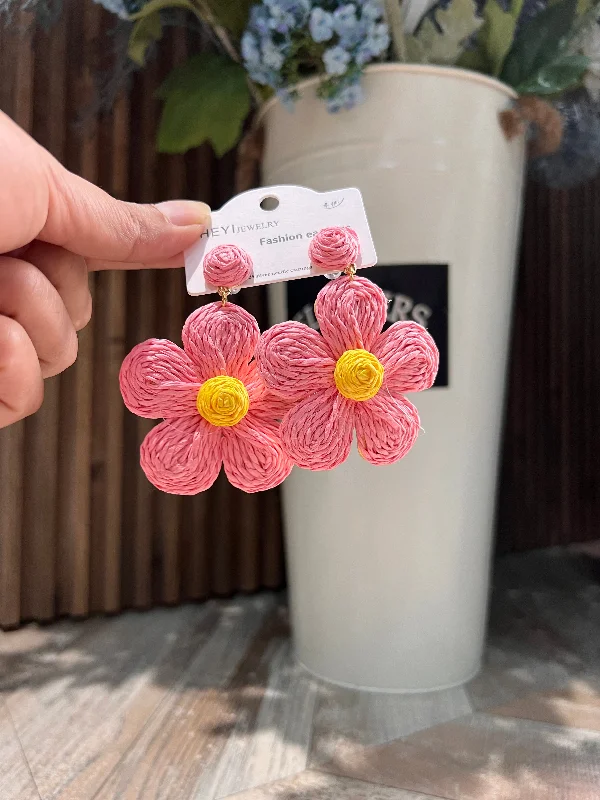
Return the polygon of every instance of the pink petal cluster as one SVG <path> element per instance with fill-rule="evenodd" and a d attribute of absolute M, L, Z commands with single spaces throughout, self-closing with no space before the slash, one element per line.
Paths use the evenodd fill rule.
<path fill-rule="evenodd" d="M 360 252 L 360 246 L 357 233 L 350 227 L 329 227 L 321 230 L 311 241 L 309 248 L 309 259 L 311 264 L 319 269 L 332 272 L 341 271 L 356 263 Z"/>
<path fill-rule="evenodd" d="M 292 463 L 282 448 L 278 433 L 278 425 L 286 405 L 269 393 L 258 371 L 254 356 L 260 334 L 255 318 L 237 305 L 214 303 L 197 309 L 187 320 L 182 331 L 183 350 L 169 340 L 151 339 L 136 346 L 124 360 L 120 373 L 120 387 L 127 409 L 142 417 L 164 420 L 148 434 L 141 446 L 141 465 L 149 480 L 163 492 L 192 496 L 207 489 L 214 483 L 223 465 L 228 479 L 234 486 L 247 492 L 263 491 L 279 485 L 291 471 Z M 245 417 L 233 427 L 218 427 L 211 424 L 199 414 L 195 401 L 202 384 L 211 378 L 224 375 L 239 379 L 245 385 L 249 398 L 249 410 Z"/>
<path fill-rule="evenodd" d="M 206 281 L 216 287 L 232 288 L 242 286 L 253 274 L 253 264 L 252 259 L 246 251 L 232 244 L 223 244 L 215 247 L 205 255 L 203 264 L 204 274 Z"/>
<path fill-rule="evenodd" d="M 343 463 L 349 455 L 355 430 L 360 454 L 368 461 L 376 465 L 391 464 L 406 455 L 414 443 L 419 431 L 419 417 L 416 408 L 404 397 L 404 393 L 422 391 L 432 386 L 438 369 L 438 352 L 432 337 L 417 323 L 398 322 L 382 333 L 387 313 L 387 300 L 382 290 L 370 281 L 360 277 L 342 277 L 326 285 L 317 296 L 315 314 L 320 327 L 320 333 L 299 322 L 285 322 L 275 326 L 262 335 L 257 351 L 257 361 L 261 375 L 271 390 L 295 405 L 283 417 L 280 434 L 284 448 L 296 465 L 313 470 L 330 470 Z M 369 350 L 384 367 L 383 385 L 375 396 L 365 401 L 350 400 L 339 392 L 334 379 L 335 364 L 346 350 Z"/>

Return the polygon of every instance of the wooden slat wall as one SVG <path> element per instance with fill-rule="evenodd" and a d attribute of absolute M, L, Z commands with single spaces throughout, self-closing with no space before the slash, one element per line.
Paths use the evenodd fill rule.
<path fill-rule="evenodd" d="M 518 550 L 596 539 L 600 537 L 600 178 L 576 191 L 548 191 L 531 184 L 526 199 L 520 270 L 515 314 L 498 516 L 498 543 L 501 551 Z"/>
<path fill-rule="evenodd" d="M 195 498 L 170 497 L 154 490 L 139 468 L 139 443 L 152 424 L 125 412 L 117 384 L 121 359 L 137 342 L 154 335 L 180 341 L 182 322 L 199 302 L 187 296 L 181 272 L 103 273 L 90 276 L 95 308 L 92 323 L 81 333 L 78 363 L 57 379 L 47 381 L 44 405 L 38 415 L 0 432 L 0 627 L 11 627 L 26 619 L 48 620 L 64 614 L 77 616 L 181 601 L 282 586 L 284 579 L 278 492 L 248 497 L 220 479 L 212 491 Z M 132 93 L 119 98 L 111 115 L 87 120 L 84 136 L 75 122 L 94 94 L 90 69 L 114 24 L 113 18 L 90 0 L 67 0 L 63 20 L 48 33 L 32 29 L 25 15 L 8 32 L 0 31 L 0 107 L 73 170 L 119 197 L 146 203 L 178 197 L 200 198 L 218 207 L 233 193 L 235 156 L 216 161 L 207 147 L 183 157 L 157 157 L 153 146 L 158 112 L 154 91 L 171 67 L 185 59 L 188 48 L 185 33 L 165 38 L 157 61 L 136 78 Z M 239 299 L 262 323 L 266 318 L 263 292 L 249 291 Z"/>
<path fill-rule="evenodd" d="M 149 424 L 124 411 L 116 379 L 123 356 L 135 343 L 151 335 L 179 339 L 182 321 L 198 302 L 186 295 L 180 273 L 97 274 L 91 277 L 95 316 L 81 336 L 77 365 L 47 384 L 45 406 L 36 416 L 0 432 L 0 626 L 9 627 L 27 619 L 48 620 L 65 613 L 76 616 L 254 590 L 283 584 L 283 559 L 278 492 L 246 497 L 221 478 L 211 491 L 196 498 L 174 498 L 154 491 L 140 472 L 137 448 Z M 600 300 L 600 181 L 574 193 L 550 193 L 532 186 L 528 194 L 511 369 L 499 510 L 499 547 L 510 550 L 598 538 L 600 529 L 600 470 L 596 453 L 600 447 L 600 317 L 594 312 Z M 67 0 L 63 20 L 48 33 L 32 31 L 24 17 L 17 32 L 0 32 L 0 106 L 75 171 L 122 198 L 147 202 L 179 196 L 200 198 L 218 208 L 233 192 L 234 156 L 217 162 L 206 147 L 183 157 L 156 156 L 153 145 L 158 108 L 153 92 L 164 75 L 186 56 L 190 44 L 181 33 L 162 41 L 159 60 L 137 79 L 130 95 L 120 97 L 111 115 L 89 121 L 84 137 L 73 123 L 93 92 L 90 69 L 115 22 L 92 0 Z M 245 291 L 241 300 L 263 323 L 266 319 L 263 293 Z"/>

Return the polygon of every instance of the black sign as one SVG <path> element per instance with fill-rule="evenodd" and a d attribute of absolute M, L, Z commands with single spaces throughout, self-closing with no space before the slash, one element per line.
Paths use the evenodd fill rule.
<path fill-rule="evenodd" d="M 386 327 L 397 321 L 414 321 L 425 327 L 433 337 L 440 352 L 440 366 L 435 386 L 448 386 L 449 377 L 448 350 L 448 264 L 404 264 L 374 267 L 360 272 L 382 288 L 390 301 L 388 311 Z M 287 282 L 287 297 L 288 317 L 305 323 L 318 330 L 313 308 L 316 297 L 321 288 L 329 281 L 321 276 Z"/>

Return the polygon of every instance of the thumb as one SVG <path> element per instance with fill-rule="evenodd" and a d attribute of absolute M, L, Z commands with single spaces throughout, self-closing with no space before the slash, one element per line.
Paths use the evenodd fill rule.
<path fill-rule="evenodd" d="M 210 221 L 210 209 L 205 203 L 180 200 L 170 201 L 156 205 L 140 205 L 117 200 L 96 186 L 56 164 L 49 172 L 49 198 L 47 219 L 37 238 L 87 258 L 119 262 L 138 262 L 148 264 L 166 261 L 189 247 L 206 231 Z"/>

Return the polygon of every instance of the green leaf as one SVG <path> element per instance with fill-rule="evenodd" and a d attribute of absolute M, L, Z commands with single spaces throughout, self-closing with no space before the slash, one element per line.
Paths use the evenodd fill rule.
<path fill-rule="evenodd" d="M 130 37 L 128 47 L 128 54 L 131 60 L 140 66 L 144 66 L 147 51 L 150 45 L 160 39 L 162 35 L 162 25 L 159 12 L 156 13 L 139 20 L 134 23 Z"/>
<path fill-rule="evenodd" d="M 524 0 L 513 0 L 510 7 L 510 13 L 513 17 L 516 23 L 520 16 L 523 6 Z"/>
<path fill-rule="evenodd" d="M 472 0 L 455 0 L 445 9 L 439 9 L 435 11 L 435 23 L 430 14 L 425 17 L 418 28 L 416 35 L 407 37 L 408 59 L 422 63 L 433 63 L 451 65 L 456 63 L 464 50 L 464 42 L 476 31 L 482 26 L 483 20 L 477 16 L 475 5 Z"/>
<path fill-rule="evenodd" d="M 214 21 L 238 38 L 240 37 L 246 27 L 252 0 L 195 0 L 151 0 L 140 9 L 141 10 L 129 16 L 132 21 L 141 19 L 158 11 L 171 8 L 185 9 L 194 14 L 205 22 Z"/>
<path fill-rule="evenodd" d="M 147 3 L 140 9 L 141 10 L 129 16 L 130 20 L 135 21 L 140 20 L 166 9 L 175 8 L 185 9 L 197 14 L 197 10 L 193 3 L 189 0 L 151 0 Z"/>
<path fill-rule="evenodd" d="M 183 153 L 209 140 L 216 154 L 219 158 L 236 145 L 241 135 L 243 122 L 250 110 L 250 94 L 244 68 L 226 57 L 205 53 L 193 57 L 181 66 L 173 70 L 158 91 L 158 96 L 165 100 L 158 133 L 158 148 L 160 152 L 173 153 Z"/>
<path fill-rule="evenodd" d="M 476 47 L 476 48 L 465 50 L 459 58 L 455 65 L 461 68 L 481 73 L 490 74 L 490 69 L 488 61 L 485 53 L 481 47 Z"/>
<path fill-rule="evenodd" d="M 417 36 L 409 35 L 405 37 L 406 52 L 408 63 L 427 63 L 428 60 Z"/>
<path fill-rule="evenodd" d="M 512 7 L 509 12 L 505 12 L 496 0 L 487 0 L 483 11 L 484 23 L 479 36 L 479 41 L 485 53 L 491 74 L 497 76 L 501 73 L 504 62 L 512 44 L 515 30 L 516 20 Z"/>
<path fill-rule="evenodd" d="M 565 37 L 571 29 L 575 16 L 578 0 L 560 0 L 562 1 L 549 6 L 521 27 L 506 58 L 500 77 L 506 83 L 516 88 L 533 80 L 536 74 L 556 60 Z"/>
<path fill-rule="evenodd" d="M 531 80 L 519 85 L 516 90 L 521 94 L 552 95 L 577 86 L 581 81 L 589 65 L 589 59 L 585 56 L 578 54 L 566 55 L 559 58 L 551 64 L 541 69 Z"/>
<path fill-rule="evenodd" d="M 250 8 L 255 0 L 203 0 L 218 23 L 220 24 L 237 38 L 241 36 L 247 24 Z"/>
<path fill-rule="evenodd" d="M 513 0 L 509 11 L 505 12 L 500 5 L 497 0 L 488 0 L 483 9 L 484 22 L 477 36 L 477 46 L 463 52 L 457 63 L 459 67 L 497 76 L 501 73 L 504 61 L 513 41 L 516 24 L 522 10 L 523 0 Z"/>

